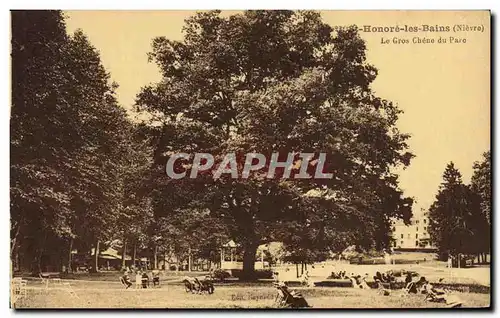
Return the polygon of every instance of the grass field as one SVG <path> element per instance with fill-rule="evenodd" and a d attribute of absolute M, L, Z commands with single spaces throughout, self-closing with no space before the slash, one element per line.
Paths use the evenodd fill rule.
<path fill-rule="evenodd" d="M 60 284 L 51 284 L 47 290 L 39 279 L 28 278 L 28 291 L 26 296 L 16 300 L 15 308 L 166 308 L 276 308 L 274 302 L 277 292 L 268 279 L 252 283 L 243 283 L 236 281 L 231 281 L 224 284 L 216 284 L 214 295 L 202 295 L 186 293 L 180 281 L 183 276 L 204 276 L 202 272 L 174 272 L 169 271 L 161 273 L 162 288 L 136 290 L 134 285 L 126 291 L 118 281 L 119 272 L 106 272 L 95 274 L 84 273 L 63 277 L 63 281 L 70 283 L 71 289 L 76 296 L 72 296 L 68 288 Z M 312 308 L 441 308 L 447 305 L 425 301 L 424 295 L 404 295 L 403 290 L 393 290 L 389 296 L 380 296 L 375 289 L 366 290 L 338 287 L 322 287 L 300 288 L 290 284 L 292 290 L 300 291 Z M 490 286 L 490 273 L 488 267 L 482 267 L 462 269 L 448 269 L 438 262 L 428 262 L 418 265 L 371 265 L 325 264 L 309 268 L 312 281 L 322 281 L 333 271 L 345 270 L 350 273 L 375 275 L 375 271 L 400 270 L 414 270 L 435 285 L 441 279 L 451 290 L 450 285 L 456 287 L 478 285 L 483 287 Z M 465 308 L 490 307 L 490 294 L 470 292 L 478 289 L 466 287 L 462 289 L 458 288 L 451 292 L 460 298 Z M 281 280 L 297 281 L 294 266 L 279 268 Z M 404 276 L 397 279 L 404 280 Z"/>
<path fill-rule="evenodd" d="M 276 295 L 276 289 L 269 285 L 261 284 L 233 284 L 229 286 L 217 286 L 214 295 L 202 295 L 186 293 L 183 286 L 178 284 L 164 284 L 161 288 L 140 290 L 131 289 L 125 290 L 118 283 L 102 281 L 76 281 L 71 283 L 71 288 L 77 296 L 72 296 L 69 290 L 53 286 L 45 290 L 40 283 L 30 282 L 31 287 L 26 296 L 18 300 L 15 307 L 20 309 L 25 308 L 275 308 L 274 302 Z M 423 295 L 404 295 L 402 290 L 393 290 L 390 296 L 380 296 L 376 290 L 363 290 L 351 288 L 316 288 L 291 288 L 302 293 L 310 305 L 314 308 L 434 308 L 445 307 L 447 305 L 425 301 Z M 488 307 L 490 302 L 490 294 L 453 292 L 463 301 L 464 307 Z"/>

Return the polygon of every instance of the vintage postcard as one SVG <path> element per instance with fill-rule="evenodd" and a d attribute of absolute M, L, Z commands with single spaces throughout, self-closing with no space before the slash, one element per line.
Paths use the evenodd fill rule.
<path fill-rule="evenodd" d="M 240 308 L 353 309 L 490 308 L 491 213 L 490 94 L 491 15 L 490 11 L 217 11 L 76 11 L 12 10 L 11 15 L 10 200 L 11 308 L 143 308 L 227 309 Z"/>

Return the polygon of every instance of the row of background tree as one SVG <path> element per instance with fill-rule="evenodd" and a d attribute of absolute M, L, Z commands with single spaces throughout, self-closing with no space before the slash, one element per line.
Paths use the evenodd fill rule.
<path fill-rule="evenodd" d="M 487 262 L 487 256 L 490 252 L 491 229 L 491 154 L 489 150 L 483 154 L 483 159 L 473 164 L 474 169 L 470 184 L 463 184 L 462 175 L 452 162 L 448 164 L 443 174 L 443 179 L 435 200 L 429 210 L 429 233 L 432 240 L 438 249 L 440 258 L 444 261 L 450 256 L 458 260 L 460 254 L 469 258 L 477 258 L 479 262 Z"/>
<path fill-rule="evenodd" d="M 153 39 L 150 60 L 159 66 L 163 80 L 140 90 L 136 102 L 137 110 L 150 113 L 151 121 L 133 122 L 116 100 L 116 85 L 103 67 L 98 53 L 81 31 L 67 35 L 63 14 L 58 11 L 12 11 L 11 193 L 11 255 L 16 267 L 38 273 L 47 263 L 57 267 L 71 263 L 71 251 L 75 249 L 89 254 L 93 247 L 103 251 L 112 240 L 121 240 L 123 249 L 153 253 L 173 253 L 182 261 L 189 250 L 196 251 L 195 257 L 216 260 L 220 246 L 232 238 L 243 248 L 243 278 L 253 279 L 257 246 L 277 240 L 284 243 L 288 260 L 298 263 L 321 260 L 352 245 L 367 249 L 381 249 L 389 245 L 390 220 L 395 217 L 410 221 L 413 199 L 404 196 L 393 168 L 408 166 L 413 155 L 408 150 L 408 136 L 395 128 L 401 110 L 391 102 L 377 97 L 370 87 L 378 71 L 365 60 L 366 45 L 353 28 L 334 33 L 330 26 L 322 22 L 319 13 L 307 11 L 249 11 L 227 17 L 221 16 L 219 11 L 201 12 L 186 20 L 183 41 L 171 41 L 163 37 Z M 244 181 L 225 177 L 215 180 L 205 174 L 193 179 L 168 180 L 164 166 L 171 154 L 178 152 L 205 152 L 221 158 L 228 152 L 242 153 L 255 152 L 267 154 L 275 152 L 324 152 L 332 160 L 325 168 L 336 176 L 330 180 L 303 180 L 265 179 L 253 174 Z"/>

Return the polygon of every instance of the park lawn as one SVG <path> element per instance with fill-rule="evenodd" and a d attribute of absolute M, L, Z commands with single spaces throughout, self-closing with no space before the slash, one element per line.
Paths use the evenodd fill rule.
<path fill-rule="evenodd" d="M 102 282 L 97 285 L 93 282 L 81 282 L 73 288 L 78 297 L 72 297 L 68 291 L 51 288 L 46 292 L 35 293 L 31 290 L 27 297 L 18 301 L 15 308 L 229 308 L 274 308 L 274 302 L 276 295 L 276 289 L 269 286 L 217 286 L 214 295 L 202 295 L 186 293 L 181 285 L 165 285 L 158 289 L 137 290 L 133 289 L 124 290 L 113 283 Z M 424 301 L 424 295 L 406 295 L 402 297 L 403 291 L 393 291 L 390 296 L 380 296 L 376 290 L 362 290 L 351 288 L 317 288 L 291 288 L 302 293 L 310 305 L 314 308 L 438 308 L 446 305 Z M 490 303 L 490 294 L 456 293 L 467 307 L 488 307 Z"/>

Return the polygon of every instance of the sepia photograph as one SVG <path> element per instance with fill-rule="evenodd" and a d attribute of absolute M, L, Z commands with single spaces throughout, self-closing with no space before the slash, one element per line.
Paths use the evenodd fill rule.
<path fill-rule="evenodd" d="M 491 309 L 492 210 L 491 137 L 491 12 L 487 10 L 438 11 L 228 10 L 10 10 L 10 283 L 10 309 L 300 309 Z"/>

